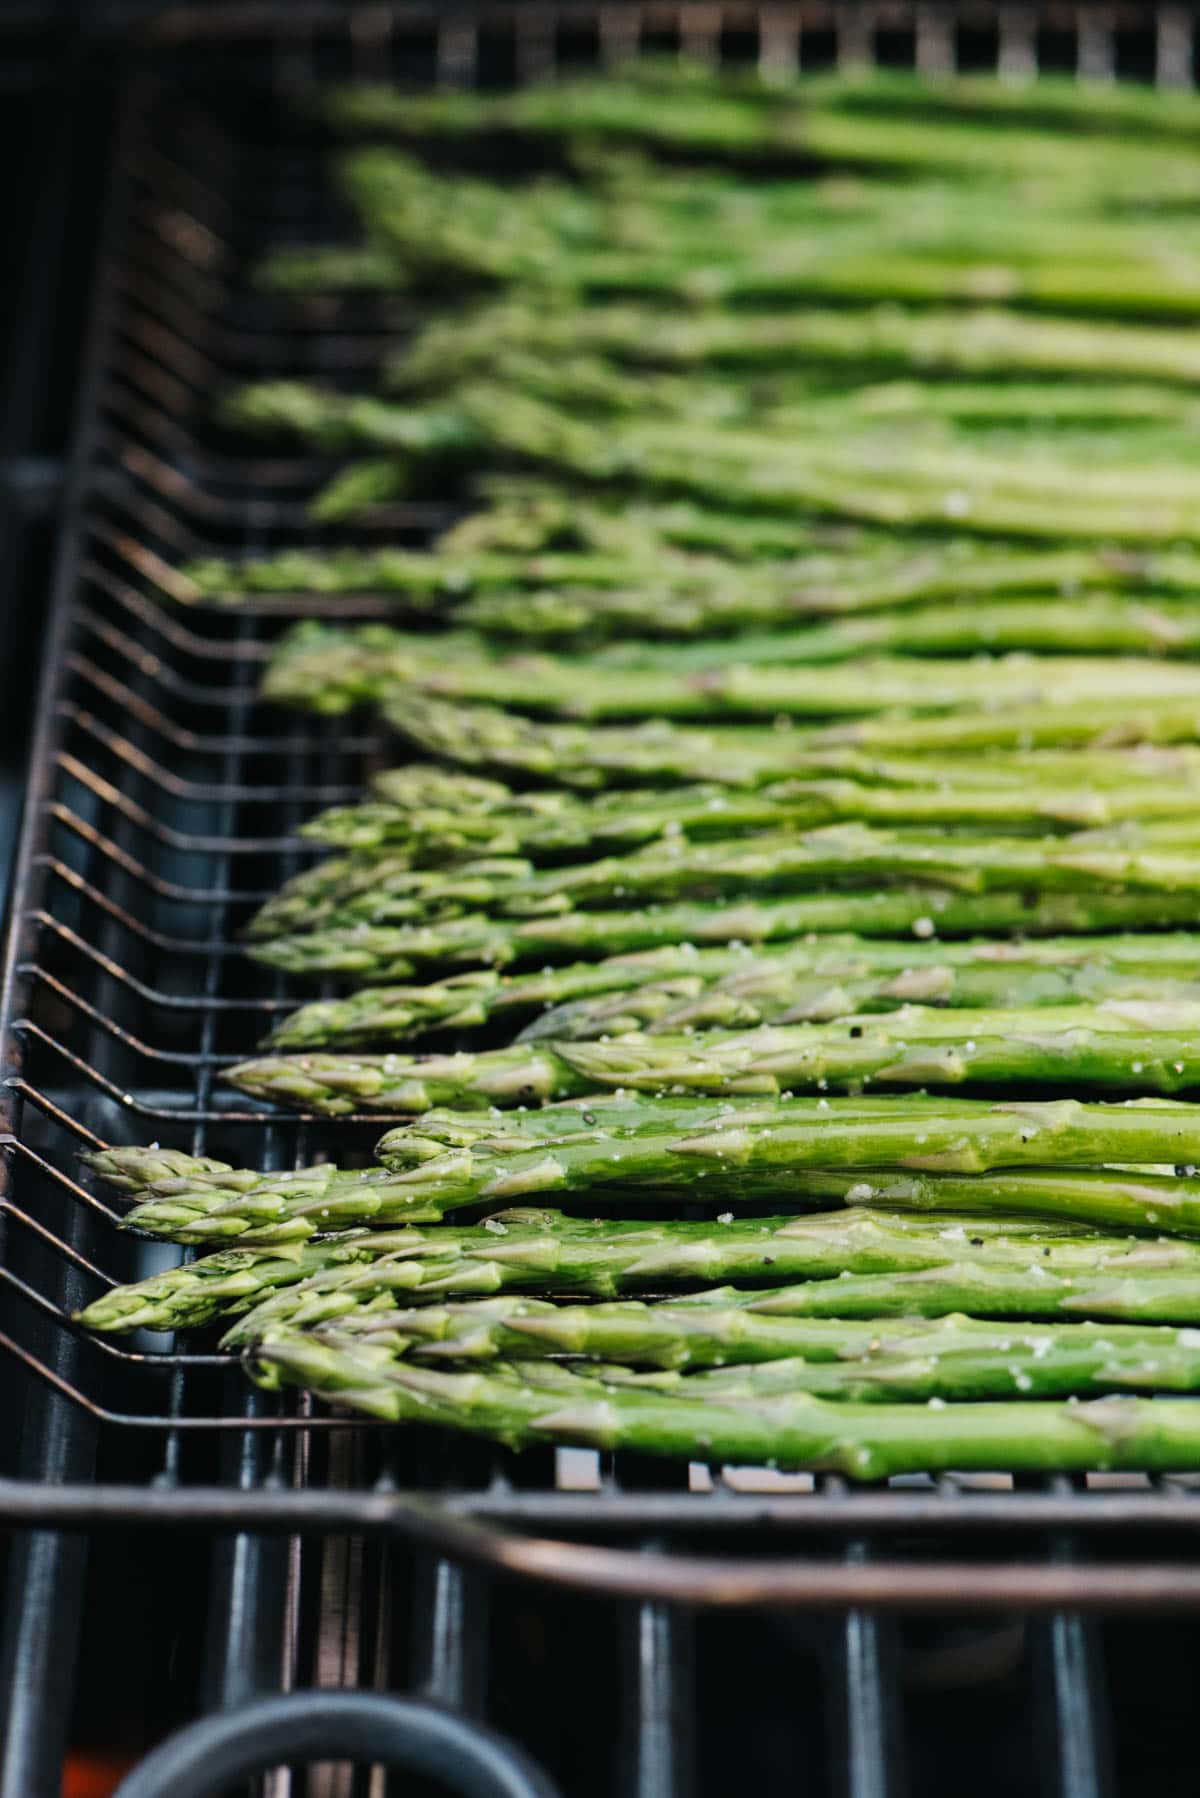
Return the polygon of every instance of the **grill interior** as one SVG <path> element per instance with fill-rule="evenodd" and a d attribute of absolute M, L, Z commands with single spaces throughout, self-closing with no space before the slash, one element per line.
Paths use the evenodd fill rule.
<path fill-rule="evenodd" d="M 255 458 L 212 423 L 213 394 L 240 379 L 301 373 L 349 385 L 406 323 L 401 309 L 360 300 L 337 311 L 255 294 L 250 271 L 265 249 L 339 228 L 305 103 L 320 81 L 352 75 L 503 82 L 643 44 L 787 67 L 867 56 L 924 66 L 1061 67 L 1191 80 L 1191 12 L 1139 8 L 701 6 L 423 12 L 172 14 L 160 22 L 122 111 L 106 211 L 90 362 L 53 602 L 3 1004 L 6 1068 L 0 1400 L 11 1427 L 0 1450 L 0 1520 L 58 1525 L 10 1537 L 0 1644 L 1 1798 L 57 1794 L 67 1741 L 124 1760 L 196 1713 L 296 1684 L 421 1690 L 522 1740 L 570 1794 L 713 1795 L 746 1778 L 765 1791 L 793 1764 L 811 1789 L 882 1798 L 903 1792 L 1046 1790 L 1071 1797 L 1151 1789 L 1190 1705 L 1192 1622 L 1104 1624 L 1084 1612 L 1196 1603 L 1194 1481 L 1094 1476 L 1076 1481 L 908 1480 L 854 1494 L 835 1479 L 670 1466 L 575 1451 L 508 1453 L 417 1429 L 392 1433 L 311 1414 L 305 1401 L 257 1394 L 204 1340 L 145 1338 L 120 1346 L 75 1334 L 67 1314 L 105 1284 L 149 1274 L 177 1251 L 121 1236 L 115 1210 L 78 1179 L 76 1151 L 97 1141 L 150 1141 L 266 1168 L 367 1155 L 381 1117 L 328 1124 L 249 1109 L 220 1082 L 297 992 L 241 956 L 235 935 L 255 903 L 311 857 L 294 833 L 315 808 L 355 797 L 387 746 L 364 729 L 278 715 L 256 703 L 255 685 L 282 608 L 186 609 L 172 600 L 172 568 L 195 554 L 245 555 L 321 541 L 304 503 L 331 469 L 314 458 Z M 563 1540 L 555 1578 L 626 1593 L 620 1607 L 489 1575 L 486 1563 L 512 1557 L 504 1537 L 448 1538 L 469 1517 Z M 760 1558 L 756 1602 L 787 1597 L 788 1611 L 688 1614 L 667 1596 L 746 1597 L 718 1580 L 724 1557 Z M 396 507 L 336 541 L 421 541 L 454 515 L 452 504 Z M 264 1791 L 374 1797 L 391 1788 L 365 1770 L 270 1776 Z M 1152 1632 L 1177 1672 L 1120 1708 L 1108 1743 L 1109 1685 L 1132 1679 Z M 983 1606 L 987 1613 L 932 1626 L 913 1611 Z M 619 1562 L 581 1552 L 580 1542 L 628 1551 Z M 391 1495 L 436 1497 L 428 1515 Z"/>

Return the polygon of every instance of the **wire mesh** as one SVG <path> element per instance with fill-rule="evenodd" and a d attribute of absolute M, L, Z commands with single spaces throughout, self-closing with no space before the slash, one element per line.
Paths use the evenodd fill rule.
<path fill-rule="evenodd" d="M 410 1685 L 470 1717 L 513 1702 L 498 1644 L 530 1620 L 486 1586 L 455 1527 L 479 1518 L 562 1538 L 560 1577 L 604 1585 L 595 1563 L 571 1563 L 571 1543 L 629 1546 L 607 1698 L 620 1721 L 610 1757 L 591 1742 L 587 1778 L 562 1740 L 550 1760 L 580 1775 L 568 1788 L 679 1798 L 692 1791 L 708 1681 L 737 1655 L 661 1598 L 723 1596 L 845 1611 L 815 1639 L 831 1715 L 803 1744 L 815 1789 L 896 1798 L 906 1779 L 897 1712 L 914 1668 L 880 1606 L 1016 1603 L 1046 1616 L 984 1632 L 986 1652 L 1034 1650 L 1040 1707 L 1031 1747 L 1046 1791 L 1099 1798 L 1112 1788 L 1095 1626 L 1079 1607 L 1195 1606 L 1193 1482 L 914 1480 L 860 1493 L 837 1482 L 538 1451 L 519 1457 L 423 1431 L 352 1430 L 297 1403 L 256 1395 L 207 1341 L 103 1343 L 76 1333 L 68 1313 L 108 1282 L 150 1272 L 176 1251 L 122 1236 L 115 1207 L 78 1175 L 75 1151 L 99 1140 L 147 1140 L 269 1167 L 366 1156 L 380 1118 L 329 1123 L 256 1111 L 222 1087 L 222 1073 L 297 995 L 239 954 L 235 933 L 251 907 L 309 853 L 295 833 L 310 811 L 356 792 L 386 746 L 359 725 L 318 727 L 267 712 L 254 696 L 265 647 L 296 600 L 262 601 L 236 615 L 180 606 L 176 568 L 192 554 L 238 554 L 320 541 L 304 503 L 329 470 L 319 458 L 253 456 L 214 430 L 210 399 L 226 382 L 293 372 L 350 383 L 410 321 L 400 305 L 283 308 L 253 289 L 252 263 L 275 240 L 339 229 L 299 107 L 323 79 L 352 76 L 466 82 L 526 79 L 561 61 L 614 59 L 643 45 L 757 63 L 770 77 L 856 59 L 995 68 L 1017 80 L 1050 66 L 1102 81 L 1118 72 L 1188 86 L 1195 75 L 1192 7 L 875 4 L 362 7 L 263 4 L 166 12 L 148 34 L 150 59 L 166 90 L 144 82 L 124 115 L 67 530 L 59 570 L 0 1019 L 6 1067 L 0 1273 L 5 1297 L 0 1399 L 19 1424 L 4 1444 L 0 1518 L 20 1528 L 8 1558 L 0 1648 L 2 1798 L 57 1791 L 71 1667 L 87 1638 L 84 1525 L 213 1529 L 197 1690 L 209 1708 L 296 1683 L 388 1684 L 406 1659 Z M 449 516 L 444 506 L 390 507 L 365 527 L 370 538 L 419 542 Z M 322 1798 L 376 1797 L 366 1771 L 313 1778 Z M 537 1610 L 537 1627 L 567 1649 L 579 1614 Z M 710 1559 L 690 1574 L 697 1545 L 721 1556 L 729 1581 L 717 1594 Z M 405 1539 L 422 1544 L 402 1606 Z M 771 1644 L 793 1657 L 800 1638 L 774 1635 Z"/>
<path fill-rule="evenodd" d="M 647 41 L 702 55 L 752 55 L 773 68 L 875 54 L 884 37 L 924 67 L 952 66 L 972 30 L 990 32 L 994 59 L 1010 71 L 1052 31 L 1073 33 L 1079 74 L 1095 79 L 1117 67 L 1134 9 L 1106 8 L 1106 55 L 1085 10 L 879 6 L 492 8 L 485 20 L 422 11 L 290 9 L 241 38 L 225 10 L 170 16 L 157 28 L 165 87 L 145 80 L 127 110 L 119 152 L 98 325 L 16 903 L 6 997 L 8 1175 L 2 1207 L 9 1375 L 71 1421 L 66 1435 L 88 1445 L 71 1480 L 84 1490 L 98 1467 L 143 1490 L 215 1491 L 228 1482 L 263 1499 L 298 1480 L 360 1491 L 437 1490 L 449 1510 L 580 1532 L 670 1530 L 754 1549 L 798 1529 L 838 1550 L 839 1592 L 883 1591 L 892 1568 L 898 1602 L 924 1587 L 931 1602 L 954 1602 L 935 1566 L 950 1540 L 1016 1526 L 1029 1534 L 1008 1585 L 1034 1603 L 1119 1595 L 1112 1580 L 1091 1581 L 1118 1518 L 1129 1517 L 1129 1544 L 1194 1529 L 1188 1483 L 1132 1480 L 1128 1497 L 1085 1481 L 1012 1491 L 1012 1480 L 896 1482 L 873 1511 L 833 1480 L 690 1468 L 633 1469 L 623 1458 L 507 1453 L 422 1432 L 361 1429 L 353 1455 L 333 1467 L 315 1439 L 350 1429 L 299 1400 L 262 1397 L 206 1342 L 107 1344 L 79 1335 L 68 1313 L 103 1284 L 152 1272 L 178 1251 L 121 1234 L 117 1210 L 78 1175 L 74 1151 L 97 1141 L 148 1141 L 272 1169 L 314 1159 L 365 1160 L 383 1119 L 316 1120 L 257 1108 L 222 1085 L 222 1074 L 300 994 L 244 957 L 236 938 L 252 907 L 310 854 L 297 828 L 317 807 L 353 796 L 388 749 L 368 728 L 297 721 L 261 706 L 255 687 L 287 599 L 232 610 L 180 604 L 179 564 L 197 554 L 238 555 L 334 539 L 312 525 L 305 503 L 330 470 L 322 457 L 256 457 L 213 424 L 212 396 L 241 378 L 305 373 L 350 383 L 409 321 L 399 305 L 288 305 L 255 290 L 254 263 L 275 242 L 334 234 L 343 225 L 323 177 L 322 146 L 298 102 L 330 74 L 462 79 L 522 77 L 564 57 L 616 55 Z M 452 510 L 428 503 L 381 509 L 352 539 L 422 541 Z M 1091 1548 L 1040 1593 L 1052 1499 L 1058 1524 L 1085 1528 Z M 1164 9 L 1156 36 L 1159 63 L 1190 45 L 1190 14 Z M 28 1431 L 10 1471 L 45 1475 L 45 1443 Z M 213 86 L 203 50 L 224 45 L 221 85 Z M 191 74 L 181 86 L 169 56 L 183 42 Z"/>

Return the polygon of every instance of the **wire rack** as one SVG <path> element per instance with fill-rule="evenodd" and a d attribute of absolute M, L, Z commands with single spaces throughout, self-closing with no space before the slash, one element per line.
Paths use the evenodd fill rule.
<path fill-rule="evenodd" d="M 176 567 L 193 554 L 242 555 L 321 541 L 304 505 L 331 469 L 317 458 L 258 458 L 213 426 L 212 396 L 241 378 L 302 373 L 351 384 L 408 321 L 401 307 L 284 304 L 254 291 L 252 266 L 272 243 L 335 234 L 343 224 L 323 183 L 321 142 L 301 124 L 310 90 L 329 76 L 406 74 L 410 79 L 521 79 L 562 58 L 624 53 L 641 42 L 751 58 L 777 69 L 875 53 L 885 35 L 896 58 L 944 69 L 986 40 L 993 64 L 1027 73 L 1067 36 L 1080 72 L 1101 78 L 1135 55 L 1166 83 L 1192 78 L 1192 13 L 1163 7 L 1147 37 L 1147 8 L 588 6 L 490 8 L 484 16 L 424 9 L 220 9 L 170 15 L 155 29 L 153 74 L 135 83 L 121 121 L 66 526 L 56 580 L 0 1015 L 4 1059 L 0 1397 L 24 1420 L 1 1464 L 0 1521 L 56 1532 L 100 1524 L 220 1528 L 255 1546 L 240 1575 L 241 1603 L 261 1589 L 294 1535 L 406 1537 L 432 1550 L 427 1657 L 450 1700 L 471 1686 L 470 1564 L 628 1596 L 645 1628 L 644 1706 L 670 1708 L 682 1621 L 662 1600 L 833 1608 L 843 1612 L 846 1724 L 866 1767 L 886 1764 L 877 1621 L 863 1607 L 1016 1605 L 1048 1612 L 1056 1694 L 1080 1766 L 1093 1750 L 1088 1610 L 1196 1607 L 1199 1503 L 1189 1479 L 915 1479 L 855 1492 L 835 1478 L 645 1465 L 634 1458 L 531 1450 L 519 1456 L 426 1430 L 382 1431 L 250 1389 L 236 1366 L 200 1341 L 103 1343 L 75 1330 L 69 1313 L 107 1284 L 150 1273 L 176 1251 L 122 1235 L 118 1210 L 80 1178 L 76 1151 L 101 1141 L 151 1141 L 267 1168 L 367 1158 L 382 1118 L 324 1121 L 253 1108 L 222 1085 L 222 1074 L 300 994 L 240 954 L 236 935 L 251 909 L 311 854 L 296 831 L 317 807 L 354 797 L 388 748 L 368 730 L 299 720 L 260 706 L 255 687 L 282 608 L 269 601 L 232 612 L 180 604 Z M 70 1587 L 71 1536 L 34 1533 L 10 1570 L 9 1625 L 34 1618 L 43 1558 Z M 423 541 L 454 512 L 424 503 L 381 511 L 351 539 Z"/>

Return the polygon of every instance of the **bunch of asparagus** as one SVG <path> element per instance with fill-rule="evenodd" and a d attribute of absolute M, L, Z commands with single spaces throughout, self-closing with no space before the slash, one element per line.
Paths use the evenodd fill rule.
<path fill-rule="evenodd" d="M 653 64 L 509 95 L 334 93 L 335 178 L 363 227 L 359 245 L 288 247 L 260 270 L 265 289 L 402 291 L 422 322 L 360 393 L 281 379 L 224 396 L 233 426 L 349 458 L 314 508 L 331 520 L 455 480 L 473 509 L 429 550 L 350 546 L 191 565 L 178 592 L 220 603 L 387 594 L 415 628 L 299 626 L 276 641 L 263 700 L 334 717 L 370 705 L 421 757 L 305 827 L 326 854 L 247 920 L 247 953 L 288 975 L 337 977 L 346 991 L 301 1005 L 228 1080 L 260 1102 L 347 1120 L 391 1114 L 373 1160 L 271 1173 L 154 1149 L 110 1148 L 87 1158 L 129 1200 L 129 1229 L 203 1250 L 199 1258 L 99 1296 L 81 1315 L 96 1330 L 221 1328 L 253 1376 L 391 1421 L 436 1421 L 508 1444 L 573 1443 L 837 1470 L 862 1479 L 918 1469 L 1200 1467 L 1200 1405 L 1200 1354 L 1200 1086 L 1198 464 L 1200 237 L 1179 207 L 1195 186 L 1196 103 L 1109 94 L 853 77 L 783 88 Z M 506 139 L 555 144 L 557 173 L 497 184 L 486 161 Z M 421 160 L 439 138 L 456 139 L 453 173 Z"/>
<path fill-rule="evenodd" d="M 1154 1179 L 1035 1172 L 1027 1198 L 1044 1216 L 918 1215 L 926 1205 L 989 1204 L 986 1176 L 928 1176 L 914 1181 L 856 1182 L 848 1197 L 911 1207 L 697 1225 L 576 1222 L 553 1212 L 503 1211 L 476 1227 L 343 1232 L 306 1242 L 222 1251 L 99 1298 L 81 1316 L 93 1329 L 186 1328 L 233 1316 L 224 1341 L 245 1351 L 251 1374 L 265 1385 L 297 1384 L 390 1421 L 420 1418 L 485 1433 L 508 1444 L 565 1441 L 843 1469 L 862 1479 L 927 1466 L 1173 1467 L 1193 1464 L 1197 1430 L 1188 1407 L 1109 1395 L 1194 1390 L 1200 1380 L 1200 1245 L 1109 1236 L 1070 1220 L 1091 1189 L 1145 1226 L 1154 1218 Z M 201 1209 L 232 1188 L 252 1203 L 270 1179 L 180 1155 L 116 1150 L 91 1157 L 96 1170 L 128 1192 L 197 1197 Z M 541 1288 L 605 1296 L 648 1284 L 690 1286 L 717 1275 L 739 1283 L 650 1303 L 634 1300 L 580 1306 L 518 1296 Z M 957 1315 L 964 1301 L 986 1315 L 1049 1320 L 1016 1327 Z M 1027 1400 L 1104 1397 L 1077 1410 Z M 428 1368 L 428 1360 L 477 1364 L 469 1375 Z M 437 1164 L 428 1142 L 405 1151 L 419 1166 Z M 950 1407 L 945 1431 L 915 1399 Z M 1200 1213 L 1193 1190 L 1178 1220 L 1186 1230 Z M 585 1375 L 549 1356 L 599 1363 Z M 366 1177 L 325 1174 L 331 1187 Z M 814 1190 L 833 1191 L 829 1174 L 816 1176 Z M 464 1121 L 447 1120 L 446 1137 L 459 1135 Z M 1164 1192 L 1196 1183 L 1159 1179 Z M 515 1296 L 479 1300 L 509 1287 Z"/>

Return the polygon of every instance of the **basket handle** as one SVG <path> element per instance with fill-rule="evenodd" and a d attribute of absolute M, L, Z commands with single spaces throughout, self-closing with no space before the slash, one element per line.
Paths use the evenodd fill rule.
<path fill-rule="evenodd" d="M 561 1798 L 557 1786 L 520 1748 L 489 1729 L 424 1702 L 373 1692 L 309 1689 L 264 1698 L 202 1718 L 182 1728 L 153 1750 L 121 1784 L 113 1798 L 208 1798 L 236 1781 L 284 1764 L 343 1759 L 363 1766 L 380 1763 L 438 1779 L 464 1798 Z"/>

